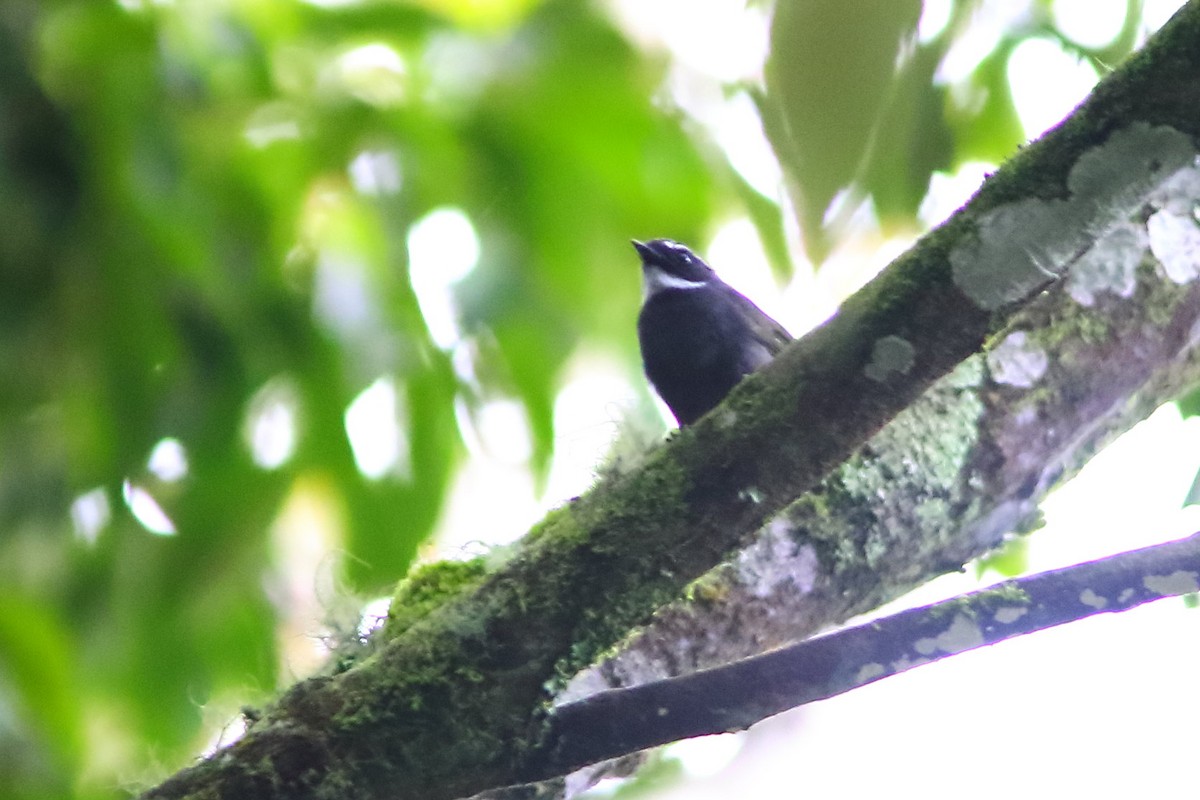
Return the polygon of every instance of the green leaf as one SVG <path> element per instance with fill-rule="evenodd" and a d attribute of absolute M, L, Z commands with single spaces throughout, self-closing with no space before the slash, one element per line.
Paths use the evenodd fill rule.
<path fill-rule="evenodd" d="M 1028 538 L 1023 536 L 1011 539 L 1005 542 L 1000 548 L 975 562 L 975 573 L 977 578 L 984 576 L 987 572 L 992 571 L 1003 577 L 1009 578 L 1018 576 L 1025 573 L 1028 568 Z"/>
<path fill-rule="evenodd" d="M 868 0 L 781 0 L 776 6 L 765 73 L 767 89 L 766 131 L 779 157 L 796 200 L 806 247 L 817 263 L 828 249 L 822 224 L 832 199 L 858 175 L 888 100 L 901 45 L 913 33 L 921 11 L 920 1 L 912 0 L 882 4 Z"/>
<path fill-rule="evenodd" d="M 893 83 L 891 93 L 864 166 L 862 184 L 874 200 L 876 213 L 883 223 L 893 222 L 910 227 L 914 225 L 917 211 L 928 190 L 930 178 L 934 171 L 949 169 L 954 157 L 952 136 L 945 119 L 946 90 L 932 82 L 943 52 L 941 47 L 923 46 L 907 59 Z"/>
<path fill-rule="evenodd" d="M 1182 503 L 1182 507 L 1194 505 L 1200 505 L 1200 471 L 1199 469 Z"/>
<path fill-rule="evenodd" d="M 1025 134 L 1012 99 L 1007 73 L 1008 60 L 1019 39 L 1004 38 L 994 51 L 986 56 L 971 75 L 965 94 L 966 104 L 952 104 L 947 113 L 954 136 L 957 163 L 974 160 L 999 163 L 1010 156 L 1025 139 Z"/>
<path fill-rule="evenodd" d="M 1182 417 L 1186 419 L 1191 417 L 1200 416 L 1200 389 L 1196 389 L 1177 399 L 1175 403 Z"/>
<path fill-rule="evenodd" d="M 39 603 L 11 592 L 0 598 L 0 695 L 16 704 L 12 711 L 36 733 L 37 741 L 31 744 L 53 762 L 46 769 L 47 777 L 58 776 L 54 781 L 64 792 L 71 784 L 63 778 L 74 774 L 81 765 L 83 753 L 83 718 L 81 698 L 78 688 L 81 676 L 69 633 L 58 618 Z M 0 766 L 0 780 L 6 771 Z"/>

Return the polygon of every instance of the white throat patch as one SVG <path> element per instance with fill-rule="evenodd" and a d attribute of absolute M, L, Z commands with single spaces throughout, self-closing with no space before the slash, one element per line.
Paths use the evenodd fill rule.
<path fill-rule="evenodd" d="M 691 281 L 668 274 L 660 268 L 655 266 L 643 268 L 643 300 L 647 299 L 660 292 L 671 289 L 678 289 L 687 290 L 704 288 L 705 282 Z"/>

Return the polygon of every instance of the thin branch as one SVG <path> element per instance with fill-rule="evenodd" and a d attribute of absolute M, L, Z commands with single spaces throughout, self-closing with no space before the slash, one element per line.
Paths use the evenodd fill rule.
<path fill-rule="evenodd" d="M 817 700 L 824 699 L 949 656 L 1102 613 L 1123 611 L 1154 600 L 1200 591 L 1200 535 L 997 584 L 992 587 L 832 633 L 722 667 L 624 689 L 611 690 L 559 707 L 552 716 L 549 755 L 528 780 L 543 779 L 593 763 L 685 738 L 744 729 L 769 716 Z"/>

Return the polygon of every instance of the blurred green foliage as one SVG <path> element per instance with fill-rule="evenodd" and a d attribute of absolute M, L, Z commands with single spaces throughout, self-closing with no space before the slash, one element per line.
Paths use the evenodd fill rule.
<path fill-rule="evenodd" d="M 765 69 L 765 92 L 757 96 L 766 132 L 779 156 L 808 255 L 819 263 L 850 226 L 850 218 L 867 198 L 884 229 L 910 227 L 935 171 L 951 172 L 961 163 L 976 160 L 998 164 L 1025 138 L 1012 98 L 1007 71 L 1014 49 L 1025 40 L 1042 37 L 1103 74 L 1130 52 L 1142 27 L 1142 0 L 1127 0 L 1123 25 L 1108 44 L 1099 48 L 1078 44 L 1056 26 L 1053 0 L 1006 3 L 972 0 L 926 3 L 915 0 L 885 3 L 868 0 L 800 0 L 778 4 L 771 31 L 770 51 Z M 955 44 L 971 49 L 971 67 L 965 78 L 951 79 L 940 72 Z M 979 47 L 990 37 L 970 41 L 971 28 L 978 30 L 981 11 L 1003 20 L 1008 26 L 994 32 L 986 50 Z M 947 14 L 941 26 L 914 38 L 919 18 L 933 8 L 943 8 Z"/>
<path fill-rule="evenodd" d="M 297 487 L 320 485 L 339 527 L 337 577 L 351 594 L 386 593 L 430 534 L 465 452 L 459 426 L 491 398 L 517 397 L 530 423 L 533 473 L 544 475 L 554 450 L 553 407 L 564 365 L 581 340 L 612 352 L 638 374 L 633 328 L 640 281 L 628 240 L 663 235 L 698 244 L 730 216 L 750 216 L 778 275 L 787 277 L 790 255 L 782 204 L 750 187 L 700 124 L 675 105 L 665 87 L 670 55 L 635 44 L 602 4 L 572 0 L 402 0 L 321 5 L 283 0 L 11 0 L 0 6 L 0 671 L 0 795 L 13 798 L 110 797 L 185 763 L 214 731 L 201 712 L 217 697 L 259 702 L 281 680 L 280 625 L 288 607 L 274 526 Z M 980 107 L 958 108 L 934 74 L 977 3 L 959 2 L 942 36 L 912 46 L 920 3 L 796 2 L 778 8 L 760 107 L 784 169 L 808 250 L 827 251 L 822 225 L 830 200 L 848 185 L 874 201 L 881 218 L 912 223 L 932 173 L 971 158 L 1001 158 L 1021 140 L 1002 68 L 1013 41 L 1046 30 L 1044 22 L 1011 33 L 970 75 L 988 97 Z M 478 266 L 454 288 L 462 342 L 453 349 L 434 337 L 409 278 L 407 237 L 415 222 L 444 206 L 462 211 L 481 245 Z M 344 420 L 350 402 L 382 376 L 395 385 L 403 467 L 369 478 L 357 465 Z M 154 497 L 175 533 L 155 536 L 130 510 L 137 496 Z M 147 459 L 168 438 L 186 455 L 182 477 L 151 468 Z M 263 429 L 292 442 L 269 460 L 252 443 Z M 1082 55 L 1113 60 L 1132 44 L 1132 24 L 1113 52 Z"/>

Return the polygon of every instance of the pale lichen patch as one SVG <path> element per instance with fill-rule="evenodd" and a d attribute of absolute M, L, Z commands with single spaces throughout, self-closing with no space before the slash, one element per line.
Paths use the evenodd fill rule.
<path fill-rule="evenodd" d="M 1194 347 L 1200 344 L 1200 319 L 1197 319 L 1189 329 L 1188 340 L 1188 347 Z"/>
<path fill-rule="evenodd" d="M 1156 212 L 1147 220 L 1150 250 L 1161 264 L 1164 272 L 1171 281 L 1181 285 L 1200 277 L 1200 227 L 1192 215 L 1180 215 L 1164 209 Z"/>
<path fill-rule="evenodd" d="M 737 580 L 756 598 L 767 598 L 789 584 L 804 595 L 812 592 L 817 580 L 820 564 L 816 549 L 810 544 L 797 545 L 787 518 L 779 515 L 770 521 L 753 545 L 741 551 L 736 560 Z"/>
<path fill-rule="evenodd" d="M 994 619 L 996 623 L 1007 625 L 1015 622 L 1028 613 L 1028 608 L 1017 606 L 1005 606 L 997 609 L 994 613 Z"/>
<path fill-rule="evenodd" d="M 1032 342 L 1024 331 L 1014 331 L 987 353 L 987 363 L 995 383 L 1030 389 L 1044 374 L 1048 366 L 1049 360 L 1045 350 Z"/>
<path fill-rule="evenodd" d="M 946 653 L 956 653 L 978 647 L 985 643 L 982 631 L 977 623 L 964 614 L 957 614 L 953 619 L 949 627 L 936 637 L 927 637 L 919 639 L 914 642 L 914 648 L 921 656 L 928 656 L 938 651 Z"/>
<path fill-rule="evenodd" d="M 1200 157 L 1197 157 L 1187 166 L 1179 170 L 1166 180 L 1151 194 L 1150 201 L 1155 207 L 1167 210 L 1178 215 L 1187 215 L 1193 213 L 1200 198 Z"/>
<path fill-rule="evenodd" d="M 1145 122 L 1139 121 L 1113 133 L 1105 143 L 1083 153 L 1069 174 L 1067 186 L 1077 200 L 1099 206 L 1124 218 L 1136 210 L 1144 198 L 1174 176 L 1177 171 L 1195 163 L 1196 152 L 1188 135 L 1172 127 L 1163 125 L 1153 126 Z"/>
<path fill-rule="evenodd" d="M 1200 591 L 1200 573 L 1192 571 L 1177 570 L 1169 575 L 1157 576 L 1144 576 L 1143 581 L 1144 587 L 1149 591 L 1162 596 L 1171 596 L 1192 593 Z"/>
<path fill-rule="evenodd" d="M 925 637 L 915 641 L 913 646 L 914 650 L 923 656 L 928 656 L 933 654 L 937 648 L 937 643 L 935 638 L 929 637 Z"/>
<path fill-rule="evenodd" d="M 743 499 L 755 504 L 761 503 L 763 499 L 763 493 L 756 487 L 751 486 L 741 490 L 739 493 L 739 498 Z"/>
<path fill-rule="evenodd" d="M 1196 153 L 1188 136 L 1177 129 L 1137 122 L 1113 133 L 1106 142 L 1081 154 L 1067 177 L 1067 199 L 1028 198 L 991 209 L 976 220 L 977 238 L 956 247 L 949 255 L 956 285 L 983 309 L 993 310 L 1019 300 L 1062 273 L 1102 230 L 1132 214 L 1150 193 L 1181 169 L 1194 163 Z"/>
<path fill-rule="evenodd" d="M 1146 231 L 1140 226 L 1122 221 L 1100 239 L 1075 263 L 1067 280 L 1066 286 L 1069 293 L 1076 302 L 1084 306 L 1091 306 L 1099 294 L 1106 292 L 1125 298 L 1132 296 L 1136 286 L 1136 269 L 1144 256 L 1149 245 Z"/>
<path fill-rule="evenodd" d="M 971 300 L 984 309 L 993 310 L 1027 296 L 1038 287 L 1059 276 L 1070 258 L 1084 243 L 1072 218 L 1071 208 L 1066 201 L 1028 199 L 991 209 L 978 220 L 978 241 L 961 244 L 951 252 L 950 257 L 955 282 Z"/>
<path fill-rule="evenodd" d="M 890 334 L 881 338 L 875 342 L 872 352 L 871 360 L 864 369 L 866 376 L 872 380 L 883 383 L 894 375 L 905 375 L 913 366 L 915 359 L 915 351 L 913 346 L 908 340 Z"/>
<path fill-rule="evenodd" d="M 883 664 L 876 662 L 871 662 L 862 665 L 859 670 L 855 678 L 855 684 L 864 684 L 874 680 L 887 674 L 887 671 Z"/>
<path fill-rule="evenodd" d="M 1082 604 L 1099 610 L 1105 608 L 1108 604 L 1108 600 L 1095 592 L 1090 588 L 1086 588 L 1080 594 L 1079 599 Z"/>
<path fill-rule="evenodd" d="M 714 416 L 716 425 L 719 430 L 727 430 L 736 426 L 738 422 L 738 414 L 727 406 L 722 406 Z"/>
<path fill-rule="evenodd" d="M 890 667 L 893 673 L 900 672 L 929 663 L 931 659 L 927 658 L 912 658 L 905 656 L 891 663 Z"/>

